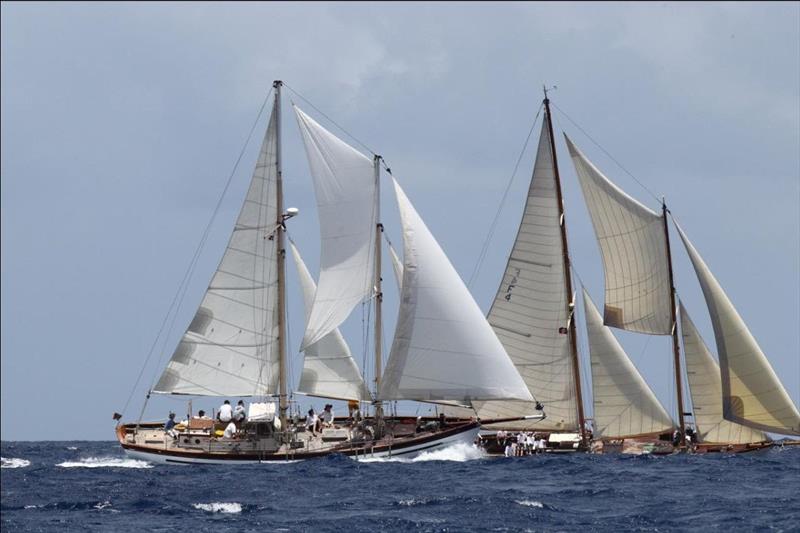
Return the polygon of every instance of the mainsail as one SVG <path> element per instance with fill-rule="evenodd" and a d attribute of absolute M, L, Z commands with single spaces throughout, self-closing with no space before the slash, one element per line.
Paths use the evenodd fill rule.
<path fill-rule="evenodd" d="M 725 419 L 757 429 L 783 434 L 800 435 L 800 414 L 748 328 L 699 254 L 680 227 L 676 224 L 702 288 L 712 321 L 721 369 L 723 415 Z"/>
<path fill-rule="evenodd" d="M 349 400 L 367 400 L 369 396 L 361 374 L 352 356 L 349 347 L 337 327 L 317 342 L 305 348 L 303 367 L 298 392 L 316 396 Z M 290 244 L 297 269 L 307 316 L 313 303 L 316 285 L 294 243 Z"/>
<path fill-rule="evenodd" d="M 763 432 L 731 421 L 725 420 L 723 416 L 722 385 L 719 366 L 703 341 L 681 302 L 680 307 L 680 317 L 686 363 L 686 368 L 691 396 L 694 419 L 700 443 L 709 443 L 742 444 L 760 442 L 769 440 Z"/>
<path fill-rule="evenodd" d="M 596 437 L 623 437 L 668 432 L 676 426 L 673 421 L 627 355 L 609 328 L 604 325 L 602 317 L 584 288 L 583 296 L 588 336 L 594 400 L 594 433 Z"/>
<path fill-rule="evenodd" d="M 544 430 L 578 431 L 579 423 L 577 417 L 576 395 L 568 335 L 563 333 L 569 320 L 565 288 L 564 252 L 560 231 L 560 216 L 550 135 L 547 123 L 543 121 L 535 163 L 522 220 L 500 285 L 488 315 L 488 320 L 529 389 L 535 392 L 536 399 L 544 405 L 547 419 L 527 422 L 519 421 L 510 424 L 515 428 L 533 427 Z M 481 419 L 521 417 L 535 412 L 535 404 L 527 402 L 487 402 L 474 404 Z"/>
<path fill-rule="evenodd" d="M 602 255 L 605 275 L 605 296 L 604 319 L 605 325 L 636 332 L 652 334 L 672 334 L 671 290 L 669 279 L 669 268 L 663 218 L 628 195 L 604 176 L 565 135 L 566 140 L 586 202 Z"/>
<path fill-rule="evenodd" d="M 340 325 L 360 302 L 373 294 L 374 248 L 377 208 L 376 188 L 373 160 L 368 158 L 332 134 L 295 106 L 295 111 L 303 138 L 313 179 L 318 208 L 321 237 L 320 273 L 318 284 L 302 344 L 302 350 L 317 342 Z"/>
<path fill-rule="evenodd" d="M 277 148 L 276 117 L 274 112 L 271 117 L 249 188 L 225 252 L 195 315 L 153 391 L 158 393 L 225 396 L 245 396 L 270 394 L 277 391 L 278 366 L 277 266 L 274 233 L 277 226 L 276 165 Z"/>
<path fill-rule="evenodd" d="M 401 302 L 393 344 L 380 389 L 380 400 L 413 400 L 424 401 L 455 400 L 465 402 L 473 400 L 500 399 L 532 400 L 531 394 L 458 274 L 398 184 L 394 182 L 403 227 L 404 247 L 404 261 Z"/>

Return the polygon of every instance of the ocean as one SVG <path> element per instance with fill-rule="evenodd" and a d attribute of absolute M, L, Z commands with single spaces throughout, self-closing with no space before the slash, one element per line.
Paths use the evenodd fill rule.
<path fill-rule="evenodd" d="M 742 455 L 666 456 L 545 455 L 515 458 L 489 458 L 467 445 L 433 452 L 412 460 L 380 460 L 360 463 L 339 455 L 305 462 L 235 466 L 155 465 L 127 458 L 115 442 L 1 442 L 2 531 L 261 531 L 432 531 L 766 531 L 800 531 L 800 447 L 776 448 Z"/>

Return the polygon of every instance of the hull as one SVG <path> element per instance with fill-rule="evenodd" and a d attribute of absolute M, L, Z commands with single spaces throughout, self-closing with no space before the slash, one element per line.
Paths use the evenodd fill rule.
<path fill-rule="evenodd" d="M 734 444 L 715 443 L 703 444 L 704 443 L 697 444 L 693 446 L 692 453 L 697 454 L 722 453 L 745 453 L 768 449 L 775 445 L 771 442 L 760 442 L 756 443 Z"/>
<path fill-rule="evenodd" d="M 479 424 L 475 422 L 463 422 L 435 431 L 428 431 L 413 435 L 399 437 L 395 436 L 367 442 L 346 441 L 341 443 L 312 445 L 311 439 L 306 439 L 302 449 L 283 444 L 272 450 L 244 450 L 234 441 L 203 440 L 195 449 L 187 450 L 171 444 L 168 438 L 156 439 L 159 429 L 149 429 L 142 439 L 129 437 L 129 426 L 119 426 L 118 439 L 123 450 L 132 458 L 160 464 L 255 464 L 299 461 L 324 457 L 335 454 L 345 455 L 356 460 L 387 458 L 412 458 L 424 453 L 442 449 L 458 444 L 472 444 L 479 431 Z M 226 450 L 214 450 L 212 445 L 232 444 Z"/>

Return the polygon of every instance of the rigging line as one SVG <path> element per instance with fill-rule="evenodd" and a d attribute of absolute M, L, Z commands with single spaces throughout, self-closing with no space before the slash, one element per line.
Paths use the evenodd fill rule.
<path fill-rule="evenodd" d="M 467 284 L 467 288 L 471 287 L 477 276 L 488 251 L 489 245 L 496 229 L 497 223 L 521 162 L 526 150 L 544 104 L 540 104 L 533 122 L 527 136 L 512 173 L 509 179 L 497 210 L 486 237 L 483 243 L 482 248 L 471 275 Z"/>
<path fill-rule="evenodd" d="M 199 256 L 201 250 L 208 236 L 212 224 L 218 212 L 223 199 L 231 183 L 240 162 L 257 124 L 261 116 L 272 93 L 273 88 L 270 88 L 261 106 L 233 168 L 206 228 L 180 284 L 164 318 L 160 328 L 150 348 L 132 389 L 123 407 L 122 414 L 124 414 L 137 388 L 147 366 L 151 358 L 172 312 L 178 302 L 184 284 L 187 284 Z M 163 352 L 158 361 L 157 370 L 163 356 Z M 150 386 L 151 390 L 155 380 L 155 376 Z"/>
<path fill-rule="evenodd" d="M 322 111 L 295 89 L 284 82 L 283 81 L 283 86 L 289 89 L 293 93 L 313 108 L 313 109 L 324 117 L 354 141 L 369 152 L 373 156 L 378 154 L 372 150 L 362 142 Z"/>
<path fill-rule="evenodd" d="M 602 146 L 593 138 L 564 111 L 559 106 L 552 102 L 551 102 L 554 108 L 555 108 L 562 114 L 594 144 L 604 153 L 622 170 L 627 174 L 651 196 L 660 204 L 662 200 L 655 194 L 630 172 Z"/>

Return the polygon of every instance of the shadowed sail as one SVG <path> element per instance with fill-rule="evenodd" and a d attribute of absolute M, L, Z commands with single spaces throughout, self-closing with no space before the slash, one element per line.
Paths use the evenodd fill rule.
<path fill-rule="evenodd" d="M 723 419 L 722 385 L 719 366 L 703 341 L 681 302 L 680 307 L 680 317 L 686 363 L 686 368 L 692 402 L 694 419 L 700 443 L 742 444 L 762 442 L 770 439 L 761 431 Z"/>
<path fill-rule="evenodd" d="M 605 278 L 604 325 L 641 333 L 669 335 L 672 331 L 671 292 L 669 277 L 669 268 L 663 218 L 628 195 L 604 176 L 565 135 L 566 140 L 576 171 L 602 254 Z"/>
<path fill-rule="evenodd" d="M 373 292 L 372 276 L 375 258 L 374 247 L 377 209 L 373 161 L 332 134 L 295 106 L 294 109 L 303 138 L 313 179 L 318 209 L 321 237 L 320 275 L 302 344 L 302 350 L 316 342 L 343 323 L 355 307 Z"/>
<path fill-rule="evenodd" d="M 195 315 L 153 391 L 159 393 L 224 396 L 259 396 L 277 392 L 278 366 L 277 268 L 275 238 L 265 238 L 273 235 L 277 226 L 276 159 L 277 150 L 275 113 L 270 120 L 248 191 L 224 254 Z"/>
<path fill-rule="evenodd" d="M 369 395 L 360 372 L 352 357 L 349 347 L 337 327 L 321 339 L 304 350 L 303 367 L 298 392 L 310 395 L 348 400 L 368 400 Z M 289 242 L 297 269 L 307 315 L 314 298 L 316 285 L 294 243 Z"/>
<path fill-rule="evenodd" d="M 590 355 L 594 401 L 594 432 L 596 437 L 612 437 L 616 438 L 670 432 L 676 425 L 642 377 L 609 328 L 605 326 L 599 312 L 584 288 L 583 295 Z"/>
<path fill-rule="evenodd" d="M 691 260 L 704 294 L 714 331 L 721 370 L 723 415 L 725 419 L 757 429 L 783 434 L 800 435 L 800 414 L 773 369 L 744 322 L 721 287 L 681 228 L 675 224 Z"/>
<path fill-rule="evenodd" d="M 464 402 L 477 399 L 507 399 L 532 400 L 531 394 L 461 279 L 397 182 L 393 180 L 403 228 L 404 256 L 401 302 L 393 344 L 380 389 L 380 400 L 412 400 L 425 401 L 454 400 Z"/>

